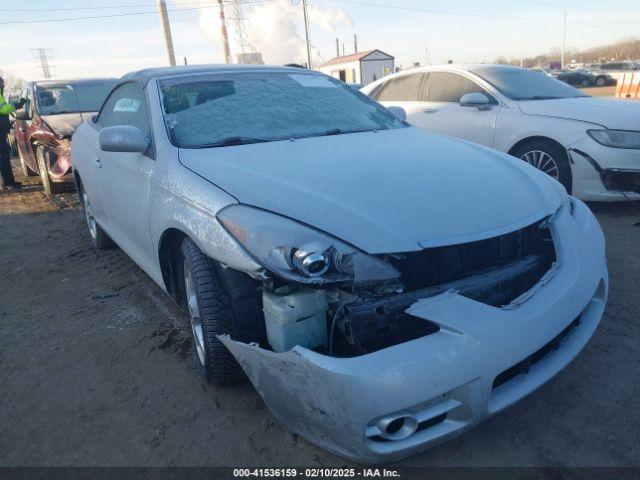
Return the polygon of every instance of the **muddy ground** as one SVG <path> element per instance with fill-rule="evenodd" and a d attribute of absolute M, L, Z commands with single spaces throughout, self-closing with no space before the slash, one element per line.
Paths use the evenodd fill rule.
<path fill-rule="evenodd" d="M 32 178 L 31 185 L 19 193 L 0 193 L 0 465 L 149 466 L 285 466 L 338 465 L 346 462 L 310 444 L 281 426 L 270 414 L 250 384 L 217 389 L 202 381 L 195 370 L 186 318 L 133 262 L 118 249 L 100 252 L 91 250 L 75 193 L 66 193 L 47 199 Z M 592 205 L 606 233 L 612 291 L 605 317 L 590 344 L 570 366 L 539 391 L 456 440 L 401 462 L 400 465 L 615 466 L 640 465 L 640 259 L 640 204 Z"/>

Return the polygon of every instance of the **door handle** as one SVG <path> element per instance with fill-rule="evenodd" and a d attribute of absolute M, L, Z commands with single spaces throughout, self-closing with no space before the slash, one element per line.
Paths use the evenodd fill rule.
<path fill-rule="evenodd" d="M 426 108 L 422 111 L 425 113 L 435 113 L 439 111 L 439 109 L 437 108 Z"/>
<path fill-rule="evenodd" d="M 94 160 L 94 165 L 96 168 L 100 168 L 102 167 L 102 163 L 100 159 L 96 158 Z"/>

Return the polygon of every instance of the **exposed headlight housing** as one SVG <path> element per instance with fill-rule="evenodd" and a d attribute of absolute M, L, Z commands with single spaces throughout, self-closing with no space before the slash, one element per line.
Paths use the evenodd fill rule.
<path fill-rule="evenodd" d="M 586 130 L 589 136 L 599 143 L 606 146 L 614 148 L 633 149 L 640 149 L 640 131 L 620 130 L 598 129 L 593 129 L 591 130 Z"/>
<path fill-rule="evenodd" d="M 218 213 L 217 218 L 229 233 L 246 249 L 248 253 L 269 271 L 285 279 L 299 283 L 321 285 L 329 283 L 365 283 L 378 282 L 400 278 L 400 273 L 391 265 L 325 233 L 288 218 L 263 210 L 243 205 L 232 205 Z"/>

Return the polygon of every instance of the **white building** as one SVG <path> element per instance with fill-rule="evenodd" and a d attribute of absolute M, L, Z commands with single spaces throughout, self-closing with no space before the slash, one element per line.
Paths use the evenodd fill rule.
<path fill-rule="evenodd" d="M 348 83 L 355 83 L 365 85 L 393 72 L 394 70 L 394 57 L 377 49 L 334 58 L 317 67 L 321 72 Z"/>

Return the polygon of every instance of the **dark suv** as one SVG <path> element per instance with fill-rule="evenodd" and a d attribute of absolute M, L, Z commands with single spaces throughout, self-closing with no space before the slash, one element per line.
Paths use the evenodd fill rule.
<path fill-rule="evenodd" d="M 58 192 L 65 182 L 72 182 L 70 146 L 71 137 L 78 125 L 83 121 L 92 117 L 100 108 L 107 95 L 116 83 L 116 79 L 88 79 L 84 80 L 30 82 L 21 92 L 22 108 L 15 112 L 15 140 L 23 172 L 27 176 L 40 175 L 46 195 Z"/>

